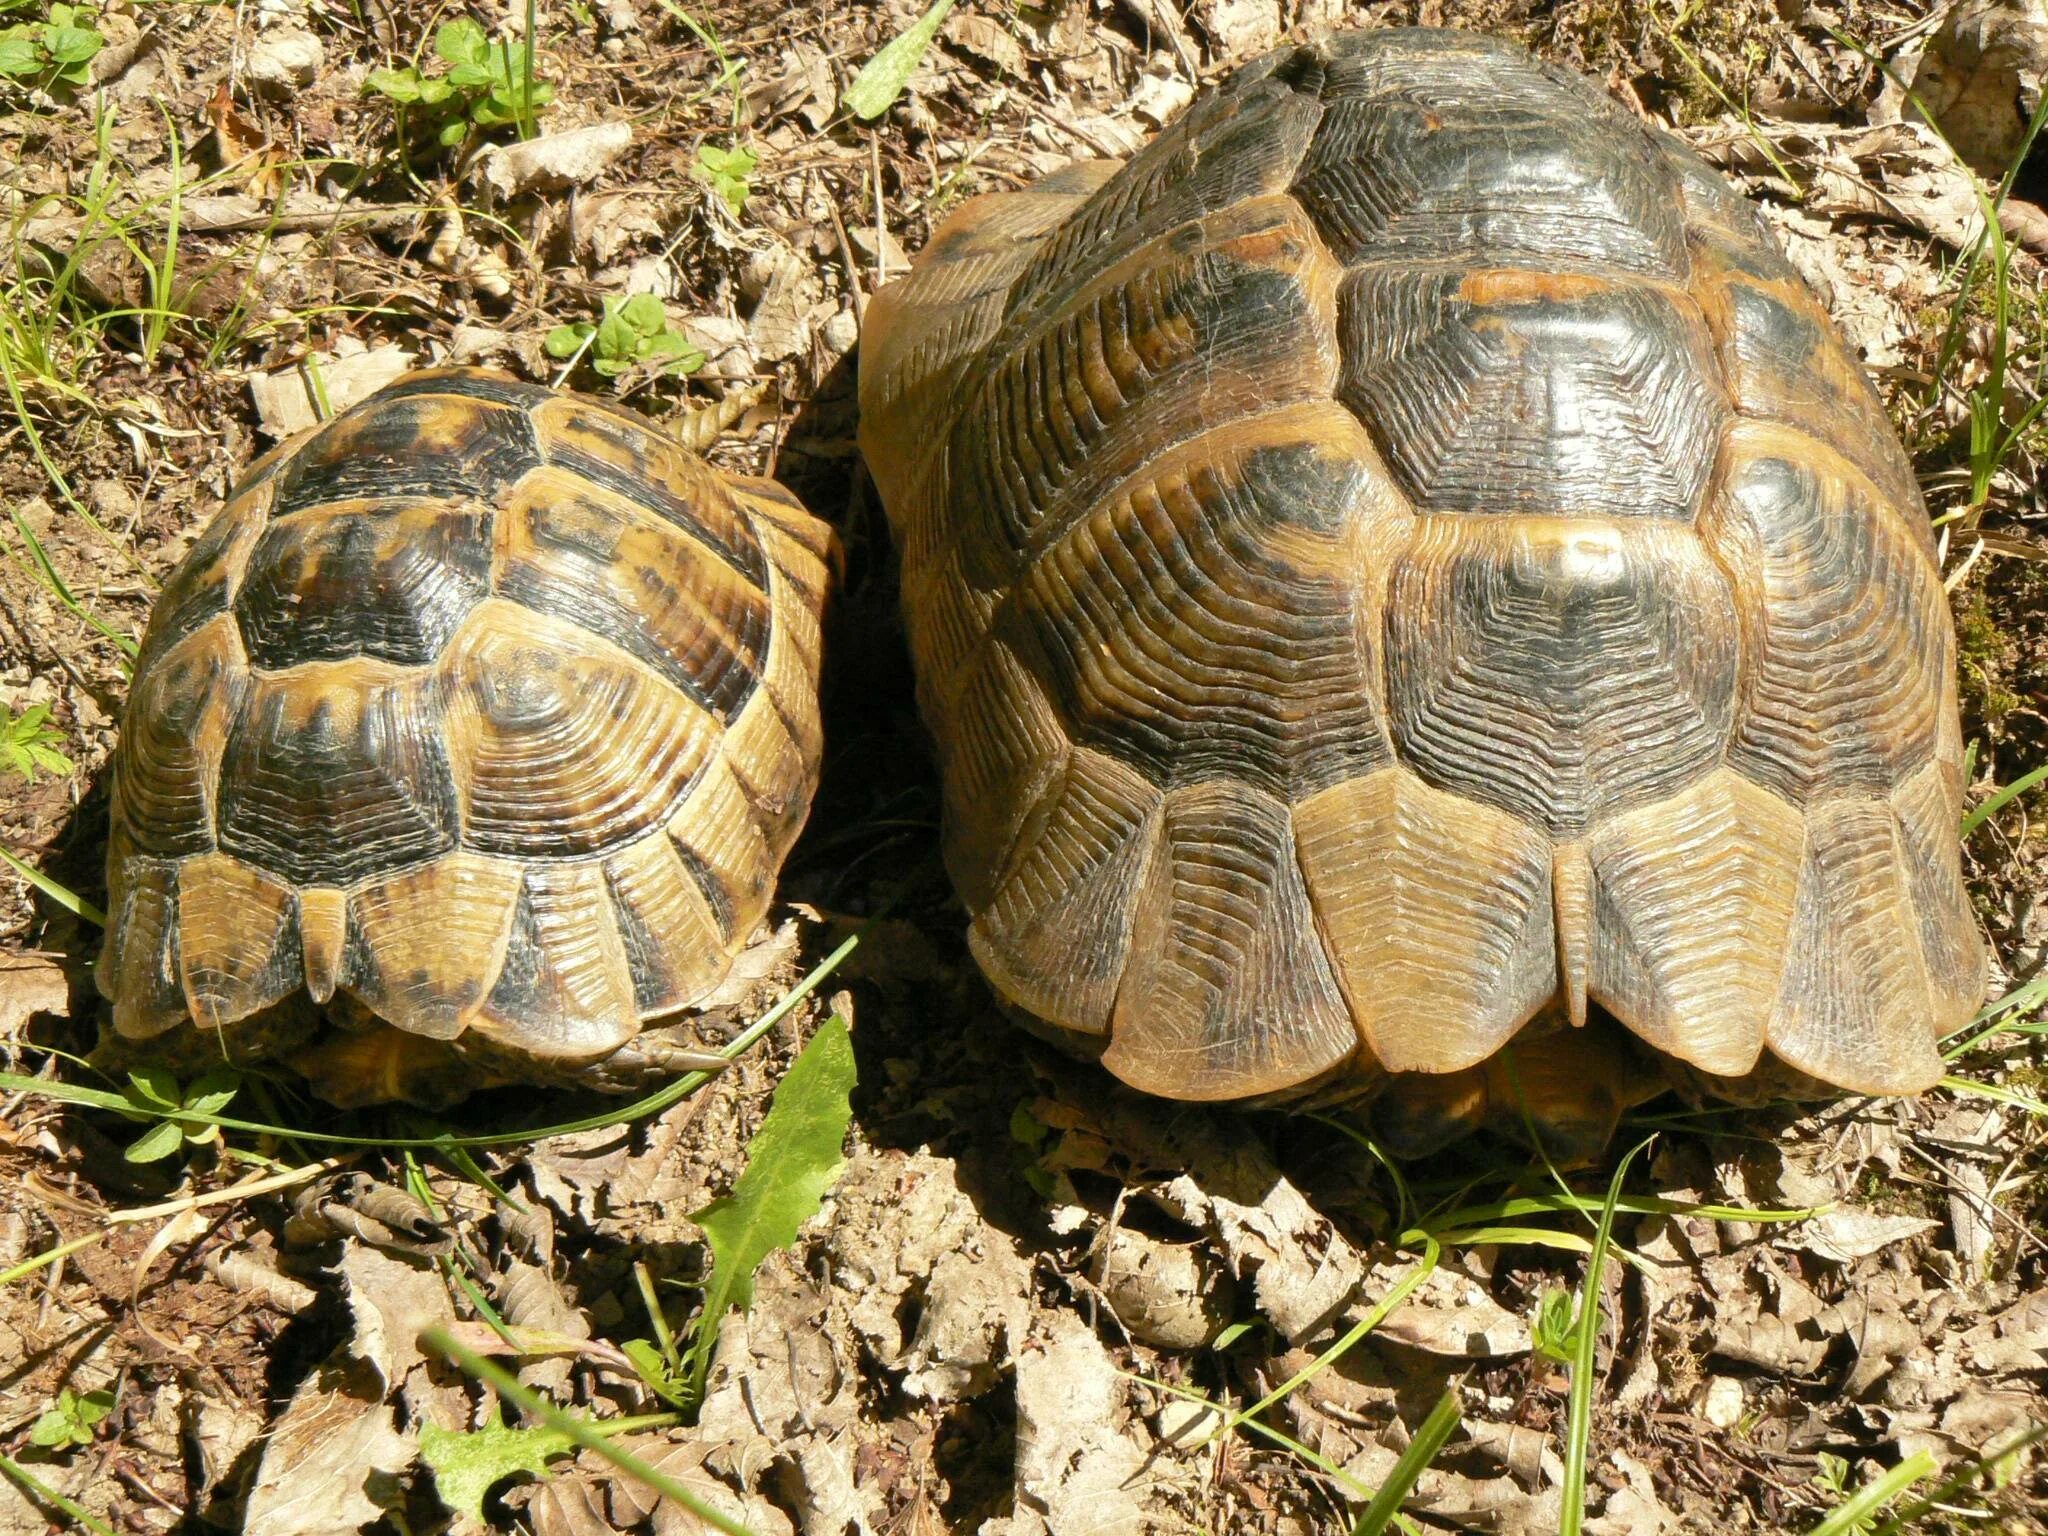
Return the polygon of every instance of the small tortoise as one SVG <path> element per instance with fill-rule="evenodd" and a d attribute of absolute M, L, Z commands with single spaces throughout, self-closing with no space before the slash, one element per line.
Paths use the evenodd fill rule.
<path fill-rule="evenodd" d="M 1149 1092 L 1198 1101 L 1377 1095 L 1412 1150 L 1481 1118 L 1521 1114 L 1567 1146 L 1604 1141 L 1620 1108 L 1675 1077 L 1695 1091 L 1919 1091 L 1941 1074 L 1936 1041 L 1980 1004 L 1985 955 L 1958 866 L 1962 764 L 1949 619 L 1928 518 L 1903 453 L 1858 365 L 1753 209 L 1690 152 L 1575 77 L 1483 35 L 1388 29 L 1279 50 L 1238 70 L 1127 163 L 1084 163 L 961 208 L 868 311 L 860 381 L 862 442 L 895 530 L 922 710 L 943 758 L 946 860 L 971 916 L 970 945 L 1000 996 Z"/>
<path fill-rule="evenodd" d="M 478 371 L 418 372 L 259 461 L 166 585 L 145 637 L 113 771 L 109 939 L 97 972 L 119 1040 L 242 1059 L 286 1054 L 335 1102 L 446 1101 L 496 1081 L 606 1078 L 613 1087 L 674 1061 L 681 1047 L 641 1028 L 712 993 L 754 933 L 813 794 L 821 744 L 816 685 L 831 533 L 768 481 L 719 476 L 629 413 Z"/>

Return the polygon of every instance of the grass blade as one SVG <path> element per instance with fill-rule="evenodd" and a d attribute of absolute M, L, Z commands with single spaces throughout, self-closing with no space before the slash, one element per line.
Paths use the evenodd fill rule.
<path fill-rule="evenodd" d="M 0 848 L 0 860 L 35 888 L 66 909 L 86 921 L 103 928 L 107 921 L 106 915 L 97 907 L 16 856 L 4 848 Z"/>
<path fill-rule="evenodd" d="M 1622 1197 L 1622 1187 L 1631 1164 L 1650 1142 L 1637 1143 L 1621 1160 L 1611 1180 L 1598 1225 L 1577 1310 L 1572 1361 L 1569 1368 L 1570 1388 L 1560 1519 L 1560 1536 L 1579 1536 L 1584 1518 L 1585 1490 L 1596 1355 L 1601 1318 L 1601 1292 L 1614 1218 Z"/>
<path fill-rule="evenodd" d="M 1938 1469 L 1931 1452 L 1923 1450 L 1863 1487 L 1833 1510 L 1809 1532 L 1807 1536 L 1854 1536 L 1863 1529 L 1865 1522 L 1894 1497 L 1926 1478 L 1934 1475 Z"/>
<path fill-rule="evenodd" d="M 1410 1441 L 1383 1485 L 1354 1526 L 1352 1536 L 1381 1536 L 1421 1476 L 1462 1422 L 1455 1381 L 1445 1392 Z"/>
<path fill-rule="evenodd" d="M 2002 787 L 1964 816 L 1959 834 L 1965 838 L 2023 793 L 2048 779 L 2048 765 L 2041 765 Z"/>

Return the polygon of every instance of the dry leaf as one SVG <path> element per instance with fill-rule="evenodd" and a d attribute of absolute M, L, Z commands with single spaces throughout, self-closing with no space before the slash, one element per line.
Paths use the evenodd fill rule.
<path fill-rule="evenodd" d="M 610 122 L 501 146 L 480 157 L 476 168 L 482 179 L 502 195 L 510 198 L 530 191 L 557 189 L 590 183 L 621 158 L 634 142 L 631 123 Z"/>
<path fill-rule="evenodd" d="M 45 1014 L 66 1017 L 70 1011 L 68 978 L 56 958 L 42 953 L 24 952 L 0 956 L 0 1040 L 15 1041 L 34 1016 Z"/>
<path fill-rule="evenodd" d="M 387 343 L 340 357 L 314 351 L 296 367 L 275 373 L 249 375 L 248 384 L 262 431 L 276 439 L 288 438 L 366 398 L 409 371 L 414 363 L 413 353 Z"/>
<path fill-rule="evenodd" d="M 1928 1218 L 1901 1215 L 1887 1215 L 1844 1205 L 1801 1224 L 1792 1234 L 1779 1242 L 1778 1246 L 1797 1249 L 1834 1262 L 1844 1263 L 1876 1253 L 1899 1242 L 1937 1228 L 1941 1224 Z"/>

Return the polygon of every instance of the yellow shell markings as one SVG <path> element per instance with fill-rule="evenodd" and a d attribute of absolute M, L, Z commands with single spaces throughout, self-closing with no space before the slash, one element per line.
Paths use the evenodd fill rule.
<path fill-rule="evenodd" d="M 321 1091 L 349 1103 L 474 1085 L 448 1044 L 471 1032 L 492 1042 L 491 1066 L 593 1061 L 715 986 L 766 911 L 777 866 L 807 808 L 818 762 L 817 636 L 833 536 L 784 494 L 755 481 L 725 482 L 631 416 L 488 374 L 417 374 L 260 462 L 172 579 L 147 639 L 118 757 L 109 873 L 113 923 L 99 974 L 120 1034 L 143 1039 L 197 1020 L 228 1050 L 269 1048 L 273 1032 L 255 1017 L 301 993 L 344 1009 L 347 1029 L 292 1046 Z"/>
<path fill-rule="evenodd" d="M 1602 1019 L 1738 1097 L 1748 1073 L 1909 1092 L 1939 1075 L 1934 1041 L 1981 999 L 1984 958 L 1951 836 L 1962 790 L 1949 623 L 1912 474 L 1855 360 L 1746 204 L 1676 142 L 1494 39 L 1396 28 L 1281 50 L 1220 83 L 1122 169 L 968 203 L 934 233 L 928 256 L 871 302 L 863 345 L 861 440 L 902 549 L 905 622 L 945 780 L 946 848 L 978 961 L 1010 1004 L 1093 1041 L 1127 1081 L 1187 1099 L 1377 1090 L 1387 1072 L 1430 1074 L 1460 1115 L 1492 1097 L 1499 1049 L 1520 1033 L 1565 1059 L 1553 1020 L 1584 1021 L 1623 1076 L 1586 1091 L 1575 1123 L 1610 1126 L 1643 1070 Z M 1557 1071 L 1546 1112 L 1570 1120 L 1572 1073 Z"/>

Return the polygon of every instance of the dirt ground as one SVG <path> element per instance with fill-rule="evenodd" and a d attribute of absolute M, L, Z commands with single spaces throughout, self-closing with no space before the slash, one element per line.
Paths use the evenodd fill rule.
<path fill-rule="evenodd" d="M 365 85 L 370 71 L 421 60 L 452 8 L 251 0 L 236 5 L 112 4 L 80 15 L 103 39 L 85 90 L 0 74 L 0 157 L 11 240 L 0 260 L 0 707 L 70 765 L 0 773 L 0 844 L 89 905 L 104 902 L 105 764 L 149 599 L 255 453 L 407 365 L 470 361 L 555 380 L 547 338 L 627 293 L 653 293 L 705 363 L 691 375 L 574 373 L 663 422 L 727 401 L 716 462 L 781 478 L 841 532 L 847 567 L 828 635 L 826 783 L 784 881 L 788 975 L 859 933 L 852 957 L 731 1071 L 654 1119 L 460 1158 L 234 1133 L 147 1163 L 122 1156 L 140 1126 L 27 1091 L 0 1097 L 0 1449 L 0 1530 L 700 1532 L 714 1527 L 587 1451 L 512 1452 L 462 1515 L 420 1458 L 423 1440 L 498 1423 L 492 1397 L 417 1340 L 440 1324 L 589 1421 L 664 1411 L 620 1347 L 653 1333 L 641 1280 L 686 1334 L 708 1259 L 694 1212 L 731 1187 L 776 1080 L 831 1009 L 850 1019 L 858 1074 L 846 1164 L 819 1214 L 726 1321 L 700 1412 L 617 1439 L 760 1535 L 1346 1532 L 1448 1386 L 1462 1421 L 1407 1503 L 1416 1530 L 1558 1531 L 1568 1382 L 1541 1317 L 1584 1274 L 1591 1220 L 1514 1147 L 1474 1141 L 1393 1179 L 1335 1121 L 1147 1103 L 1011 1028 L 974 970 L 936 853 L 936 791 L 911 700 L 884 524 L 854 447 L 852 372 L 862 304 L 963 197 L 1024 183 L 1075 155 L 1126 154 L 1232 63 L 1321 25 L 1483 27 L 1586 70 L 1697 145 L 1757 199 L 1880 381 L 1942 525 L 1978 803 L 2048 760 L 2048 591 L 2038 402 L 2046 365 L 2040 227 L 2015 217 L 2010 270 L 1961 269 L 1982 225 L 1969 171 L 1910 113 L 1873 58 L 1909 80 L 1937 21 L 1925 0 L 1562 0 L 1051 0 L 961 0 L 887 115 L 863 124 L 841 102 L 858 69 L 918 16 L 911 3 L 548 0 L 535 23 L 543 134 L 590 128 L 579 153 L 538 167 L 488 152 L 515 133 L 486 126 L 453 151 Z M 1662 1102 L 1625 1124 L 1616 1151 L 1657 1133 L 1630 1173 L 1602 1298 L 1585 1529 L 1608 1536 L 1813 1530 L 1854 1491 L 1925 1454 L 1916 1532 L 2048 1532 L 2048 1449 L 2012 1446 L 2048 1418 L 2048 1246 L 2043 1045 L 2026 1006 L 1955 1061 L 1958 1083 L 1913 1101 L 1702 1114 Z M 0 1068 L 91 1085 L 93 922 L 0 874 Z M 2043 966 L 2041 791 L 2015 796 L 1968 834 L 1966 864 L 2007 992 Z M 246 1084 L 232 1113 L 293 1128 L 386 1138 L 531 1123 L 527 1098 L 486 1094 L 447 1119 L 325 1109 L 283 1082 Z M 1209 1403 L 1245 1407 L 1289 1381 L 1407 1280 L 1417 1282 L 1343 1357 L 1228 1434 Z M 1972 481 L 1971 420 L 2025 426 Z M 472 8 L 494 37 L 524 29 L 524 4 Z M 0 0 L 0 25 L 66 19 L 40 3 Z M 549 1347 L 511 1354 L 497 1323 Z"/>

